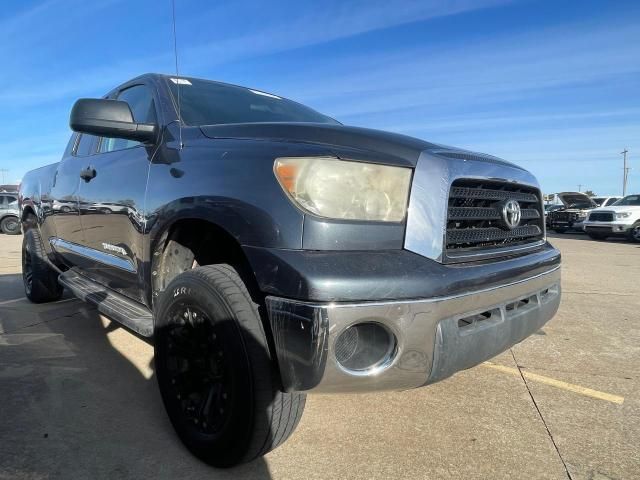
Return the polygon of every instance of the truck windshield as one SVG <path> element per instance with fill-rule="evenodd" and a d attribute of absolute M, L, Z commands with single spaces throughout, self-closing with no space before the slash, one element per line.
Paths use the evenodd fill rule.
<path fill-rule="evenodd" d="M 618 206 L 640 206 L 640 195 L 631 195 L 623 198 L 614 203 L 613 205 Z"/>
<path fill-rule="evenodd" d="M 169 78 L 168 83 L 177 106 L 179 87 L 180 109 L 183 122 L 188 125 L 206 125 L 240 123 L 275 122 L 302 122 L 338 124 L 335 120 L 296 102 L 271 94 L 260 91 L 227 84 L 204 80 L 188 78 L 175 79 Z"/>

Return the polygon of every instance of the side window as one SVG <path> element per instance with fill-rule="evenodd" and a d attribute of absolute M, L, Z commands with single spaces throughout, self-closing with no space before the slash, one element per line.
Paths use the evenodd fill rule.
<path fill-rule="evenodd" d="M 6 196 L 5 199 L 7 204 L 11 204 L 15 202 L 17 202 L 18 198 L 15 196 Z"/>
<path fill-rule="evenodd" d="M 148 86 L 142 85 L 138 85 L 128 88 L 120 92 L 117 97 L 117 100 L 126 101 L 130 107 L 135 121 L 139 123 L 156 123 L 156 116 L 154 103 L 152 94 Z M 100 152 L 107 152 L 129 148 L 139 145 L 139 142 L 131 140 L 111 138 L 102 138 L 100 148 Z"/>
<path fill-rule="evenodd" d="M 93 143 L 95 137 L 91 135 L 85 134 L 81 134 L 75 150 L 74 155 L 79 156 L 85 156 L 89 155 L 93 153 L 92 149 Z"/>
<path fill-rule="evenodd" d="M 1 195 L 0 196 L 0 208 L 2 208 L 5 204 L 5 196 Z"/>

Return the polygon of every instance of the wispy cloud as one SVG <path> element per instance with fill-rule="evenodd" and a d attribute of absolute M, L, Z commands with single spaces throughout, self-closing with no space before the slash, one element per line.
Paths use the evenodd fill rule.
<path fill-rule="evenodd" d="M 300 2 L 279 4 L 269 3 L 257 8 L 242 2 L 223 12 L 217 12 L 220 18 L 244 18 L 248 10 L 266 26 L 242 35 L 231 35 L 202 44 L 184 48 L 181 52 L 185 68 L 200 69 L 204 65 L 209 66 L 243 58 L 256 57 L 330 42 L 405 24 L 513 3 L 513 0 L 459 0 L 451 2 L 444 2 L 437 0 L 411 0 L 400 3 L 383 0 L 360 0 L 348 2 L 337 1 L 309 4 L 312 8 L 304 8 Z M 214 17 L 208 21 L 217 23 Z"/>
<path fill-rule="evenodd" d="M 179 49 L 181 69 L 187 73 L 211 68 L 231 61 L 281 52 L 329 42 L 404 24 L 512 3 L 514 0 L 460 0 L 445 3 L 434 0 L 409 0 L 399 5 L 380 0 L 360 0 L 355 2 L 328 2 L 320 9 L 316 4 L 302 8 L 299 3 L 288 5 L 234 3 L 214 7 L 212 13 L 203 12 L 204 21 L 199 15 L 180 23 L 180 10 L 178 10 L 178 26 L 179 44 L 185 46 Z M 107 89 L 131 77 L 147 71 L 164 71 L 173 64 L 172 51 L 161 48 L 142 57 L 124 57 L 109 65 L 79 69 L 48 78 L 46 82 L 41 78 L 9 85 L 0 92 L 0 101 L 7 105 L 32 105 Z M 271 21 L 260 21 L 261 28 L 255 29 L 249 34 L 219 38 L 211 27 L 219 18 L 244 20 L 248 8 L 253 9 L 251 17 L 264 19 L 263 12 Z M 11 20 L 13 31 L 20 31 L 35 21 L 43 22 L 51 9 L 60 8 L 60 0 L 51 0 Z M 214 38 L 189 44 L 189 30 L 206 27 Z M 87 8 L 101 8 L 119 0 L 104 0 L 97 3 L 83 3 L 84 7 L 75 12 L 75 20 L 88 16 Z M 59 31 L 60 25 L 54 30 L 45 25 L 39 34 L 28 38 L 31 43 L 42 42 L 42 37 Z M 244 30 L 237 24 L 233 31 Z"/>
<path fill-rule="evenodd" d="M 85 21 L 90 14 L 122 1 L 123 0 L 95 0 L 91 1 L 79 0 L 47 0 L 35 4 L 13 15 L 0 20 L 0 52 L 24 53 L 27 47 L 36 45 L 38 49 L 47 49 L 56 48 L 52 40 L 59 40 L 61 33 L 68 29 L 72 29 L 78 22 Z M 19 58 L 23 55 L 14 55 L 12 57 L 7 56 L 7 60 Z M 57 15 L 62 11 L 65 15 Z"/>
<path fill-rule="evenodd" d="M 385 128 L 389 130 L 406 133 L 445 132 L 467 132 L 477 130 L 485 130 L 495 128 L 509 127 L 510 136 L 513 130 L 524 129 L 530 132 L 532 127 L 552 129 L 560 123 L 568 124 L 575 122 L 583 123 L 587 121 L 596 122 L 606 122 L 610 125 L 622 122 L 628 123 L 640 118 L 640 108 L 625 109 L 608 111 L 572 112 L 533 114 L 526 114 L 518 115 L 511 112 L 506 112 L 489 115 L 475 115 L 469 114 L 463 115 L 441 116 L 420 122 L 414 120 L 395 124 L 386 122 Z M 385 120 L 381 119 L 377 122 L 383 124 Z"/>
<path fill-rule="evenodd" d="M 41 78 L 31 83 L 25 82 L 17 83 L 13 82 L 7 85 L 0 92 L 0 100 L 5 107 L 28 106 L 54 102 L 63 98 L 76 98 L 82 96 L 92 95 L 97 96 L 102 95 L 115 86 L 142 73 L 159 70 L 161 66 L 169 65 L 171 61 L 170 53 L 116 62 L 108 65 L 82 69 L 63 75 L 47 78 L 44 82 Z"/>
<path fill-rule="evenodd" d="M 334 107 L 328 113 L 338 117 L 424 106 L 449 104 L 462 106 L 467 100 L 475 103 L 503 101 L 520 95 L 568 85 L 578 85 L 622 75 L 640 73 L 640 62 L 633 61 L 638 55 L 639 23 L 618 24 L 615 30 L 605 27 L 594 29 L 590 25 L 505 36 L 469 45 L 442 45 L 438 47 L 420 47 L 400 52 L 387 52 L 354 60 L 358 68 L 351 68 L 346 75 L 340 65 L 350 64 L 352 59 L 342 58 L 332 65 L 323 65 L 325 72 L 322 83 L 313 81 L 314 71 L 289 75 L 274 86 L 279 90 L 290 92 L 294 97 L 314 104 L 320 108 L 327 106 Z"/>

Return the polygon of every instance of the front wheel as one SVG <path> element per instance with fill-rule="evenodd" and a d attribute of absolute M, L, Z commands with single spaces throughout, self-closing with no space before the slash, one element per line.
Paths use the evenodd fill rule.
<path fill-rule="evenodd" d="M 566 231 L 566 229 L 564 228 L 554 228 L 554 231 L 559 234 L 565 233 Z"/>
<path fill-rule="evenodd" d="M 638 243 L 640 243 L 640 221 L 638 221 L 632 226 L 628 233 L 628 236 L 631 241 Z"/>
<path fill-rule="evenodd" d="M 305 395 L 298 393 L 284 393 L 280 391 L 274 361 L 271 357 L 258 308 L 236 271 L 228 265 L 213 265 L 196 268 L 178 275 L 160 296 L 156 311 L 155 340 L 155 369 L 160 390 L 167 413 L 178 435 L 189 450 L 199 458 L 216 467 L 228 467 L 255 459 L 274 449 L 291 435 L 301 418 L 305 403 Z"/>
<path fill-rule="evenodd" d="M 0 230 L 4 233 L 10 235 L 16 235 L 20 233 L 20 223 L 18 217 L 8 216 L 3 219 L 0 223 Z"/>

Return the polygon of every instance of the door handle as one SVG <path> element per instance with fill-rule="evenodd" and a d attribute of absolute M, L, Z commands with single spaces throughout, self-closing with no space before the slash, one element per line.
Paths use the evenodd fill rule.
<path fill-rule="evenodd" d="M 96 177 L 97 173 L 95 169 L 90 167 L 86 167 L 88 168 L 81 170 L 80 175 L 80 176 L 85 182 L 89 182 L 92 179 Z"/>

